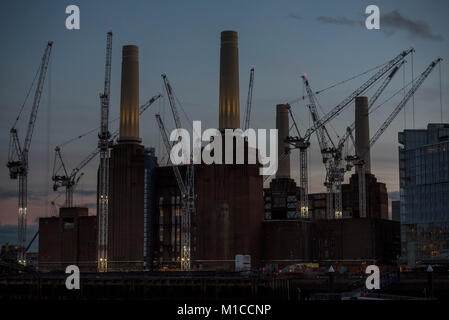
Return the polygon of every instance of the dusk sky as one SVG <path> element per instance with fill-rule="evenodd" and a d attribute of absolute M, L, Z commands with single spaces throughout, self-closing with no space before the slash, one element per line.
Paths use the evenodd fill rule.
<path fill-rule="evenodd" d="M 3 42 L 0 63 L 0 165 L 0 226 L 17 224 L 17 203 L 18 181 L 9 179 L 7 164 L 10 129 L 24 100 L 40 62 L 47 40 L 53 40 L 54 44 L 30 152 L 28 223 L 33 225 L 38 217 L 52 214 L 48 203 L 59 194 L 52 191 L 51 178 L 55 146 L 99 126 L 100 122 L 100 106 L 98 94 L 103 88 L 106 33 L 111 27 L 114 34 L 113 46 L 110 120 L 119 115 L 121 52 L 122 45 L 134 44 L 139 46 L 140 72 L 140 104 L 159 92 L 164 93 L 161 73 L 166 73 L 188 118 L 182 113 L 184 123 L 189 127 L 188 121 L 202 120 L 204 129 L 218 127 L 219 59 L 220 31 L 235 30 L 239 36 L 240 94 L 241 122 L 244 116 L 250 66 L 255 65 L 254 95 L 251 128 L 275 128 L 275 105 L 302 96 L 303 88 L 300 76 L 306 71 L 312 87 L 316 91 L 387 62 L 402 51 L 413 46 L 416 52 L 395 78 L 379 99 L 378 104 L 389 98 L 406 83 L 412 81 L 412 64 L 415 78 L 437 57 L 449 58 L 449 1 L 198 1 L 0 1 L 0 37 Z M 389 192 L 399 191 L 397 133 L 406 127 L 413 128 L 412 100 L 371 150 L 372 170 L 380 182 L 385 182 Z M 440 82 L 438 66 L 415 94 L 415 128 L 425 128 L 429 122 L 440 122 Z M 158 157 L 164 153 L 154 114 L 160 111 L 168 127 L 173 128 L 168 102 L 164 97 L 152 106 L 140 119 L 140 134 L 146 147 L 155 146 Z M 86 167 L 74 198 L 75 204 L 88 206 L 91 214 L 95 214 L 95 200 L 97 157 Z M 317 95 L 322 114 L 329 111 L 373 74 L 371 73 Z M 97 146 L 97 135 L 93 133 L 61 148 L 69 170 L 74 167 Z M 317 141 L 313 136 L 311 156 L 311 192 L 323 192 L 324 168 L 320 159 Z M 371 114 L 370 128 L 372 136 L 403 96 L 402 92 Z M 342 135 L 354 119 L 354 105 L 352 104 L 329 125 L 332 136 Z M 446 60 L 441 63 L 443 122 L 449 122 L 449 68 Z M 367 30 L 364 25 L 366 5 L 375 4 L 381 9 L 380 30 Z M 74 3 L 80 7 L 80 30 L 67 30 L 65 26 L 65 7 Z M 292 105 L 302 134 L 310 125 L 308 112 L 303 101 Z M 18 125 L 20 140 L 24 140 L 34 89 Z M 298 151 L 294 151 L 291 165 L 293 178 L 299 179 Z M 117 121 L 110 124 L 111 131 L 117 128 Z M 366 93 L 369 98 L 377 87 Z M 64 195 L 55 202 L 62 204 Z"/>

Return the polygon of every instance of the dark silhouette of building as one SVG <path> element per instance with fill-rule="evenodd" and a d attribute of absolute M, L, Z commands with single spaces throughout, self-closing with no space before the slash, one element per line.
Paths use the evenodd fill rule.
<path fill-rule="evenodd" d="M 301 261 L 314 261 L 313 243 L 314 239 L 313 233 L 314 229 L 314 222 L 303 220 L 273 220 L 263 220 L 262 227 L 262 240 L 261 244 L 262 250 L 262 261 L 263 265 L 281 264 L 282 265 L 290 264 Z"/>
<path fill-rule="evenodd" d="M 95 271 L 97 267 L 97 221 L 96 216 L 88 216 L 88 209 L 81 207 L 73 207 L 71 208 L 61 208 L 58 217 L 43 217 L 39 218 L 39 254 L 38 263 L 40 271 L 65 270 L 66 266 L 74 264 L 84 271 Z"/>
<path fill-rule="evenodd" d="M 294 180 L 289 178 L 275 178 L 270 183 L 270 187 L 264 189 L 265 215 L 264 216 L 265 220 L 277 220 L 296 219 L 300 218 L 299 197 L 300 199 L 300 189 Z"/>
<path fill-rule="evenodd" d="M 250 254 L 253 264 L 258 264 L 260 260 L 261 227 L 263 216 L 263 184 L 262 177 L 259 173 L 259 165 L 245 164 L 236 165 L 217 164 L 205 165 L 195 165 L 195 215 L 193 223 L 193 244 L 194 268 L 211 269 L 234 269 L 235 254 Z M 179 189 L 171 167 L 159 167 L 155 169 L 156 198 L 156 212 L 154 229 L 155 251 L 155 260 L 159 268 L 179 268 L 181 251 L 181 201 Z M 185 166 L 179 166 L 181 175 L 185 176 Z"/>
<path fill-rule="evenodd" d="M 400 253 L 400 230 L 399 223 L 394 221 L 376 218 L 353 218 L 349 219 L 335 219 L 321 220 L 316 222 L 315 227 L 314 241 L 315 251 L 314 255 L 316 260 L 349 260 L 362 262 L 367 260 L 371 260 L 380 265 L 385 264 L 390 265 L 395 263 Z"/>
<path fill-rule="evenodd" d="M 365 173 L 366 189 L 366 213 L 367 217 L 372 218 L 388 219 L 388 196 L 385 183 L 377 182 L 376 178 L 373 174 Z M 359 208 L 359 198 L 358 175 L 354 173 L 350 178 L 349 184 L 342 184 L 342 200 L 343 216 L 356 218 L 360 217 Z"/>
<path fill-rule="evenodd" d="M 300 200 L 300 189 L 290 175 L 290 145 L 285 140 L 290 136 L 289 129 L 289 104 L 278 104 L 276 107 L 276 128 L 278 131 L 278 169 L 274 179 L 270 181 L 270 187 L 264 189 L 265 212 L 264 216 L 266 220 L 275 219 L 273 220 L 286 219 L 296 219 L 301 218 Z"/>
<path fill-rule="evenodd" d="M 327 197 L 327 193 L 313 193 L 315 194 L 310 194 L 308 195 L 309 203 L 309 213 L 312 220 L 315 220 L 326 219 Z"/>
<path fill-rule="evenodd" d="M 398 199 L 397 201 L 393 201 L 391 202 L 392 210 L 392 220 L 395 221 L 400 221 L 400 202 Z"/>

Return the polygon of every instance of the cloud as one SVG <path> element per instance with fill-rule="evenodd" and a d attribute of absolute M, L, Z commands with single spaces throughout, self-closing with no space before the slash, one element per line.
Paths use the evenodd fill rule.
<path fill-rule="evenodd" d="M 288 17 L 294 19 L 301 20 L 303 19 L 302 16 L 297 15 L 293 13 L 289 13 Z"/>
<path fill-rule="evenodd" d="M 441 35 L 433 33 L 428 23 L 424 21 L 411 19 L 403 16 L 397 9 L 380 16 L 380 30 L 387 35 L 391 35 L 398 31 L 405 31 L 409 33 L 409 35 L 413 37 L 427 39 L 437 41 L 441 41 L 445 39 Z M 315 20 L 322 24 L 329 24 L 351 26 L 363 25 L 362 20 L 351 19 L 344 17 L 339 17 L 319 16 Z"/>
<path fill-rule="evenodd" d="M 323 24 L 327 24 L 344 25 L 351 26 L 355 25 L 359 25 L 362 23 L 361 21 L 349 19 L 345 17 L 339 17 L 337 18 L 325 16 L 320 16 L 316 18 L 316 21 Z"/>
<path fill-rule="evenodd" d="M 396 10 L 393 11 L 381 16 L 380 24 L 381 26 L 381 31 L 385 26 L 387 30 L 383 30 L 388 34 L 392 34 L 396 30 L 403 30 L 408 32 L 411 36 L 415 37 L 428 39 L 438 41 L 444 40 L 443 36 L 432 33 L 431 29 L 428 23 L 420 20 L 414 20 L 407 18 L 402 15 Z"/>
<path fill-rule="evenodd" d="M 2 187 L 0 187 L 0 200 L 4 200 L 12 198 L 17 198 L 18 196 L 18 190 L 7 190 Z"/>

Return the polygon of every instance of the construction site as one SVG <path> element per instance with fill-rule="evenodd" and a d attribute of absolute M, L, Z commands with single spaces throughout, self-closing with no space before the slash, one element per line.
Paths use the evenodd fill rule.
<path fill-rule="evenodd" d="M 382 291 L 378 295 L 407 299 L 424 297 L 448 298 L 447 265 L 444 272 L 435 270 L 431 279 L 425 272 L 401 274 L 401 224 L 389 218 L 388 190 L 385 183 L 377 178 L 371 164 L 370 149 L 377 143 L 382 143 L 382 135 L 443 59 L 436 58 L 406 87 L 402 88 L 403 95 L 379 128 L 370 128 L 370 114 L 378 108 L 384 91 L 414 53 L 415 48 L 407 48 L 393 57 L 385 57 L 384 63 L 371 71 L 368 79 L 323 113 L 317 98 L 321 92 L 315 90 L 306 73 L 298 73 L 298 85 L 305 93 L 293 101 L 281 101 L 271 109 L 278 134 L 278 169 L 274 176 L 260 175 L 261 162 L 250 163 L 246 157 L 243 164 L 196 164 L 191 158 L 185 165 L 174 165 L 169 159 L 174 142 L 170 140 L 170 131 L 160 114 L 155 113 L 153 125 L 159 129 L 166 159 L 158 159 L 154 146 L 143 146 L 139 128 L 139 118 L 144 112 L 152 114 L 152 105 L 161 98 L 168 101 L 170 114 L 177 130 L 191 128 L 166 73 L 160 75 L 165 92 L 157 93 L 142 105 L 139 98 L 139 46 L 126 44 L 122 48 L 119 130 L 110 130 L 111 65 L 120 59 L 112 56 L 113 32 L 109 31 L 106 36 L 104 87 L 99 96 L 98 143 L 72 171 L 63 155 L 63 146 L 55 147 L 52 181 L 54 191 L 65 197 L 64 204 L 52 216 L 39 218 L 37 234 L 31 239 L 26 239 L 29 151 L 53 45 L 51 41 L 46 44 L 40 66 L 25 138 L 20 140 L 15 123 L 25 120 L 19 115 L 10 132 L 10 145 L 7 168 L 11 179 L 18 179 L 18 242 L 0 262 L 0 296 L 12 298 L 85 299 L 126 297 L 130 299 L 160 299 L 193 297 L 215 299 L 225 298 L 340 299 L 369 294 L 361 277 L 368 265 L 378 265 L 382 271 Z M 249 67 L 249 84 L 244 84 L 246 101 L 241 113 L 240 102 L 238 32 L 222 31 L 220 37 L 219 104 L 217 130 L 224 136 L 226 129 L 250 129 L 251 115 L 258 110 L 253 104 L 256 68 Z M 88 207 L 75 206 L 76 188 L 86 164 L 98 161 L 96 215 L 90 214 Z M 309 152 L 315 142 L 319 148 L 324 179 L 321 193 L 310 193 Z M 64 291 L 64 271 L 68 265 L 77 265 L 83 274 L 82 291 L 74 293 Z M 341 136 L 335 136 L 327 127 L 346 109 L 353 109 L 352 125 L 339 129 Z M 293 109 L 299 101 L 307 106 L 312 122 L 311 127 L 301 127 Z M 37 257 L 33 257 L 29 249 L 35 238 L 39 239 Z M 299 182 L 292 177 L 292 170 L 299 171 Z M 296 152 L 300 162 L 291 160 Z M 245 151 L 252 147 L 244 140 Z"/>

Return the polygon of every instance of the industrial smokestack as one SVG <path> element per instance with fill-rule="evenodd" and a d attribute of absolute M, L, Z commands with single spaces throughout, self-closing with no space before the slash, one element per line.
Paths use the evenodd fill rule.
<path fill-rule="evenodd" d="M 276 178 L 290 178 L 290 156 L 288 152 L 289 148 L 289 144 L 284 141 L 289 135 L 289 113 L 288 108 L 291 107 L 287 104 L 278 104 L 276 107 L 276 127 L 278 131 L 278 169 L 276 173 Z"/>
<path fill-rule="evenodd" d="M 368 174 L 371 172 L 370 153 L 370 142 L 369 123 L 368 102 L 368 98 L 364 96 L 355 97 L 355 148 L 356 154 L 364 160 L 365 164 L 365 170 Z"/>
<path fill-rule="evenodd" d="M 133 143 L 140 142 L 139 133 L 139 75 L 138 52 L 138 47 L 134 45 L 123 46 L 122 55 L 122 66 L 121 89 L 120 112 L 120 136 L 118 141 L 125 143 L 129 142 Z"/>
<path fill-rule="evenodd" d="M 240 127 L 239 104 L 239 73 L 238 50 L 238 34 L 234 31 L 223 31 L 221 35 L 220 62 L 220 86 L 219 109 L 219 129 L 234 129 Z"/>

